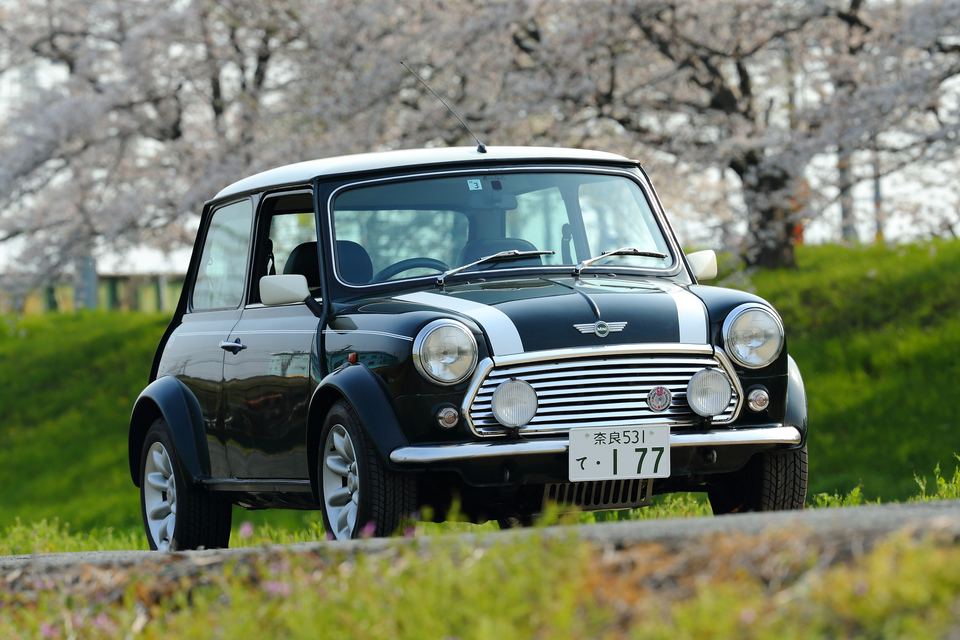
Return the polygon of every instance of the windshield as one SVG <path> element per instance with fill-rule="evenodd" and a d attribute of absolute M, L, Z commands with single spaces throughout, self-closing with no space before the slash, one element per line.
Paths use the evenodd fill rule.
<path fill-rule="evenodd" d="M 554 252 L 506 261 L 497 260 L 471 267 L 463 272 L 521 269 L 533 266 L 570 267 L 604 252 L 627 247 L 664 254 L 664 258 L 632 255 L 607 256 L 592 266 L 666 270 L 675 262 L 640 186 L 626 176 L 567 172 L 507 172 L 500 174 L 459 175 L 455 177 L 428 178 L 357 187 L 343 192 L 335 198 L 332 213 L 339 279 L 354 286 L 442 273 L 505 250 Z"/>

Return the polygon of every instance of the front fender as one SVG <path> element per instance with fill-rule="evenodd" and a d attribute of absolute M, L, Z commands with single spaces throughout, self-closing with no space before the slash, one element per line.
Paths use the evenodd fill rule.
<path fill-rule="evenodd" d="M 204 434 L 202 411 L 199 403 L 189 388 L 174 376 L 164 376 L 157 379 L 145 388 L 136 400 L 131 417 L 128 438 L 128 453 L 131 476 L 135 485 L 140 486 L 139 478 L 142 448 L 147 431 L 156 419 L 162 417 L 169 428 L 183 475 L 188 482 L 197 481 L 210 476 L 209 455 Z"/>
<path fill-rule="evenodd" d="M 346 364 L 324 377 L 312 395 L 308 415 L 307 448 L 309 474 L 315 497 L 319 502 L 319 475 L 318 471 L 320 435 L 327 412 L 336 401 L 344 398 L 353 407 L 360 419 L 363 428 L 385 465 L 391 466 L 389 455 L 395 449 L 409 444 L 400 427 L 395 412 L 388 399 L 390 395 L 385 383 L 364 364 Z"/>
<path fill-rule="evenodd" d="M 801 432 L 802 438 L 801 443 L 795 447 L 800 448 L 806 445 L 808 426 L 808 406 L 804 383 L 799 368 L 792 357 L 788 355 L 788 374 L 786 404 L 786 408 L 783 425 L 796 427 Z"/>

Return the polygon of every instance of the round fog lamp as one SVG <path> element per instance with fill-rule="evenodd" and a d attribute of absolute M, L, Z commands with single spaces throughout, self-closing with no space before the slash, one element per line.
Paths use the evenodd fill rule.
<path fill-rule="evenodd" d="M 716 369 L 703 369 L 692 377 L 687 388 L 687 400 L 692 410 L 699 415 L 706 417 L 711 417 L 722 413 L 729 404 L 732 397 L 732 388 L 726 376 Z"/>
<path fill-rule="evenodd" d="M 518 379 L 511 379 L 498 386 L 492 397 L 492 411 L 496 419 L 505 426 L 515 428 L 525 425 L 531 421 L 536 413 L 538 406 L 537 396 L 535 391 L 529 383 Z"/>

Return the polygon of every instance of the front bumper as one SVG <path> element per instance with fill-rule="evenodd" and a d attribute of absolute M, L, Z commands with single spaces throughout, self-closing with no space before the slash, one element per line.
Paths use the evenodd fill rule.
<path fill-rule="evenodd" d="M 506 460 L 516 457 L 565 454 L 569 448 L 568 437 L 546 439 L 491 442 L 477 442 L 424 446 L 410 446 L 398 448 L 391 452 L 390 459 L 394 464 L 417 466 L 476 461 L 493 459 Z M 781 445 L 796 446 L 802 442 L 802 433 L 794 426 L 775 426 L 759 428 L 714 430 L 696 433 L 673 433 L 670 437 L 671 450 L 688 447 L 705 447 L 709 448 L 736 445 L 770 447 Z"/>

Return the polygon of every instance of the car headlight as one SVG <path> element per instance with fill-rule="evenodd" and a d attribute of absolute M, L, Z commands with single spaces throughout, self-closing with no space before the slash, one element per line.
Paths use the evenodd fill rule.
<path fill-rule="evenodd" d="M 478 348 L 473 335 L 467 327 L 454 320 L 442 319 L 431 322 L 422 329 L 414 341 L 413 352 L 414 363 L 419 372 L 430 381 L 444 385 L 451 385 L 462 381 L 472 374 L 478 362 Z"/>
<path fill-rule="evenodd" d="M 775 312 L 768 308 L 757 304 L 745 304 L 734 309 L 727 317 L 723 326 L 723 333 L 726 350 L 733 359 L 744 367 L 754 369 L 766 366 L 778 357 L 784 345 L 784 334 L 782 322 Z"/>

